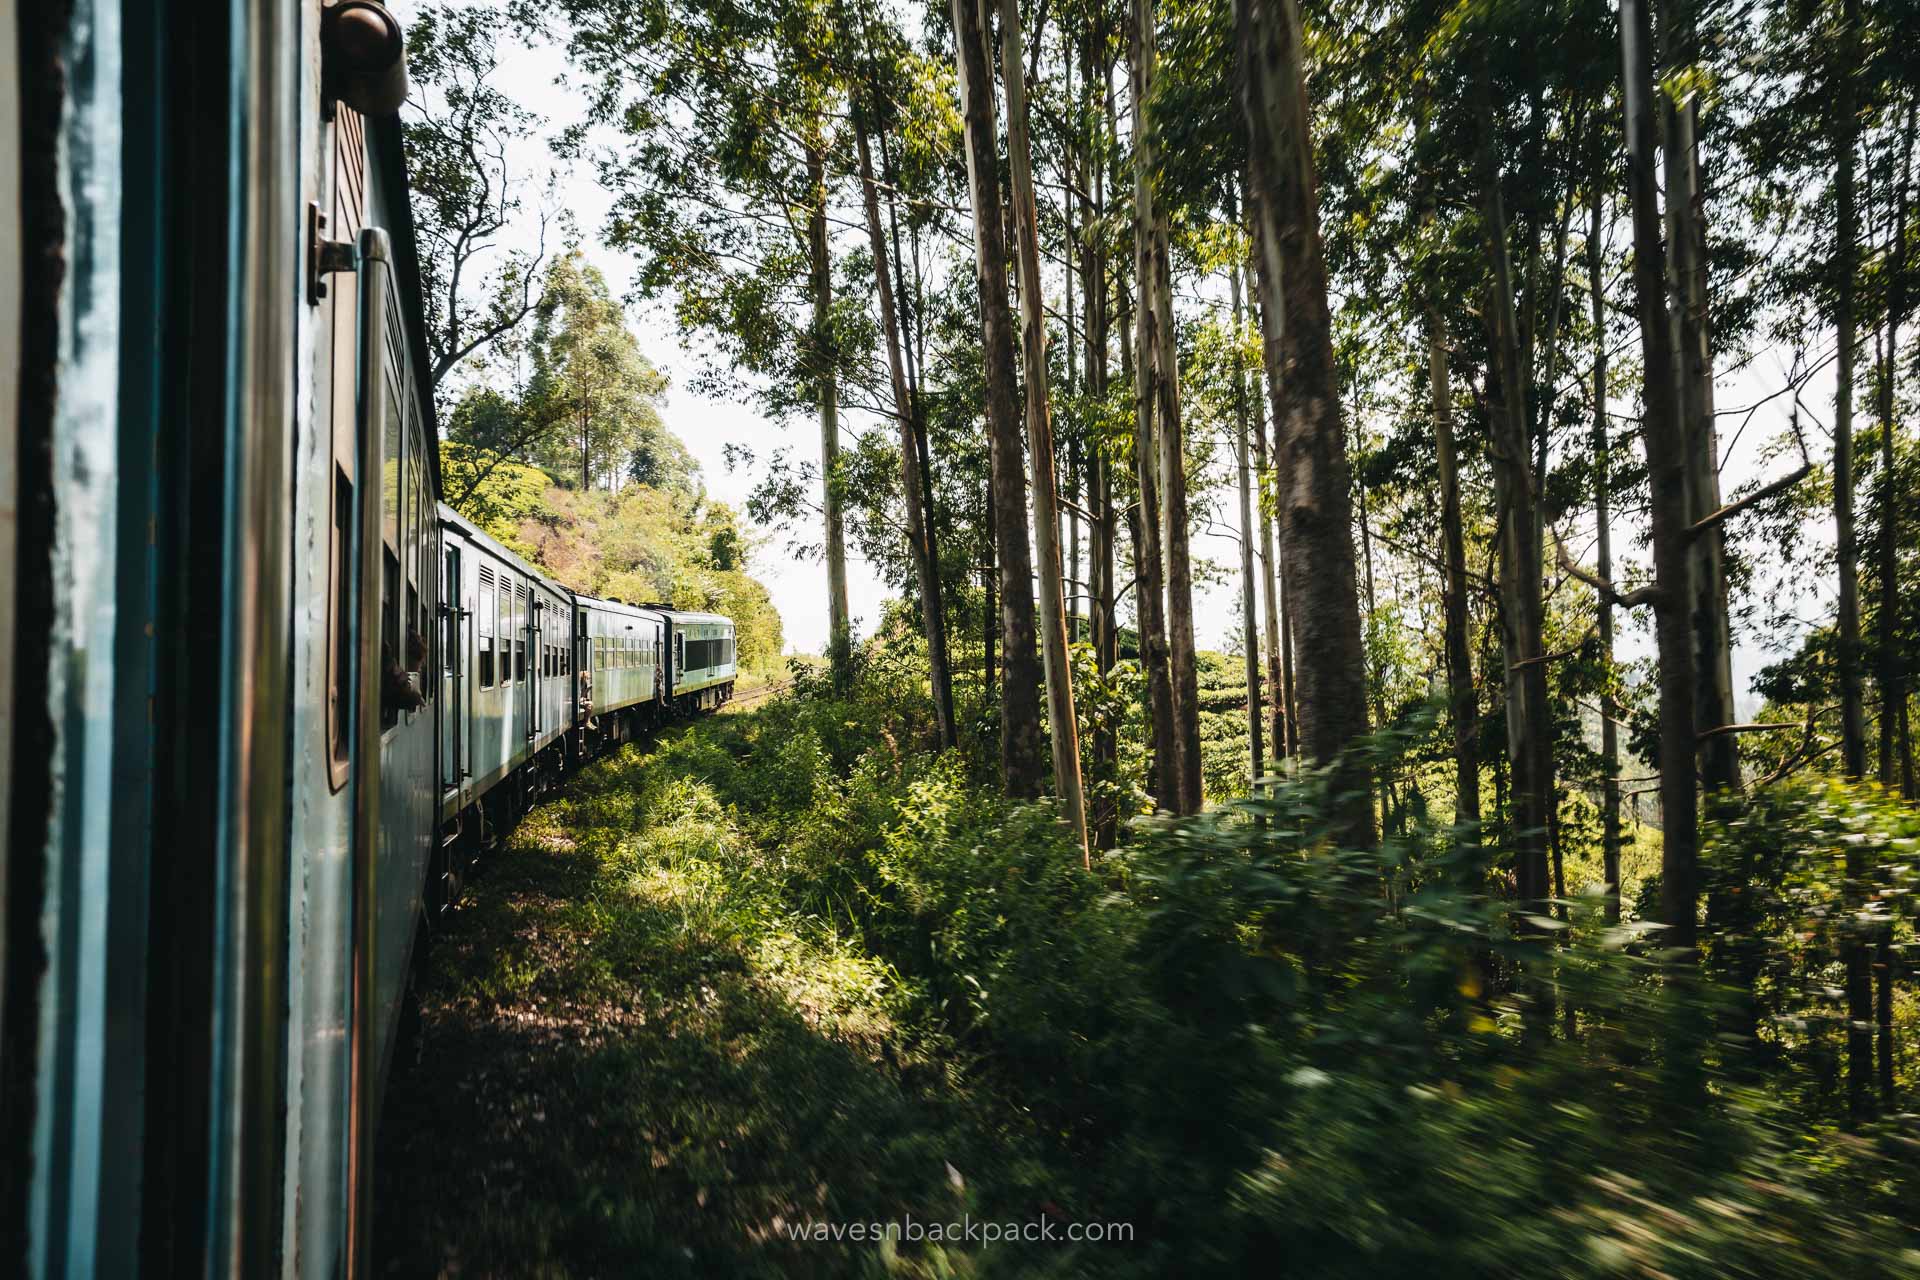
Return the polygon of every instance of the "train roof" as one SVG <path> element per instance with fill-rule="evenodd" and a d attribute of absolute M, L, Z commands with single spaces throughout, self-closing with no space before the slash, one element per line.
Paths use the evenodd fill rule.
<path fill-rule="evenodd" d="M 535 579 L 555 593 L 573 599 L 576 594 L 508 548 L 444 502 L 436 504 L 441 525 L 456 530 L 467 540 L 478 545 L 496 557 L 509 563 L 511 567 Z"/>
<path fill-rule="evenodd" d="M 634 616 L 658 617 L 663 611 L 653 607 L 589 596 L 582 594 L 575 597 L 579 606 L 592 608 Z"/>
<path fill-rule="evenodd" d="M 660 608 L 655 611 L 663 614 L 676 623 L 715 623 L 732 625 L 733 620 L 727 616 L 713 613 L 681 610 L 670 608 Z"/>
<path fill-rule="evenodd" d="M 376 167 L 385 203 L 384 218 L 400 269 L 393 272 L 416 376 L 412 379 L 426 438 L 436 446 L 427 451 L 435 499 L 444 497 L 438 442 L 437 414 L 427 369 L 431 354 L 426 335 L 418 243 L 411 205 L 411 188 L 406 159 L 402 126 L 398 113 L 368 119 L 366 137 L 371 167 Z"/>

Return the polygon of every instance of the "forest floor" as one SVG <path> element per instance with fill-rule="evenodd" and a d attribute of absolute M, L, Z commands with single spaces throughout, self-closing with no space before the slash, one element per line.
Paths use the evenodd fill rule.
<path fill-rule="evenodd" d="M 841 1276 L 886 1268 L 875 1244 L 794 1239 L 817 1224 L 958 1218 L 970 1201 L 964 1174 L 1003 1159 L 993 1104 L 970 1094 L 954 1073 L 917 1055 L 888 1013 L 886 966 L 775 899 L 749 866 L 762 855 L 699 784 L 664 772 L 654 743 L 594 763 L 524 821 L 434 939 L 421 1001 L 421 1033 L 392 1076 L 381 1135 L 378 1253 L 390 1275 Z M 712 720 L 667 736 L 704 733 Z"/>

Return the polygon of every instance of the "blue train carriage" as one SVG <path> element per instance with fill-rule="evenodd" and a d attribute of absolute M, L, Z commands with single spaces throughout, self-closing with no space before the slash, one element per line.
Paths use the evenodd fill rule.
<path fill-rule="evenodd" d="M 308 125 L 315 155 L 308 181 L 305 303 L 311 317 L 313 425 L 296 431 L 291 490 L 295 620 L 291 635 L 292 813 L 285 854 L 289 872 L 286 1057 L 287 1132 L 281 1137 L 284 1195 L 277 1218 L 284 1271 L 299 1274 L 357 1273 L 367 1263 L 372 1227 L 372 1153 L 379 1107 L 425 931 L 425 904 L 449 891 L 446 876 L 428 876 L 442 856 L 439 805 L 447 650 L 443 621 L 441 489 L 419 278 L 399 125 L 392 113 L 368 115 L 322 96 Z"/>
<path fill-rule="evenodd" d="M 442 908 L 457 898 L 465 872 L 499 834 L 510 828 L 565 766 L 571 717 L 553 720 L 555 707 L 565 711 L 564 658 L 551 651 L 568 643 L 552 637 L 555 621 L 564 630 L 566 610 L 559 588 L 444 503 L 438 509 L 442 539 L 442 646 L 449 656 L 441 674 L 439 810 L 441 857 L 428 905 Z"/>
<path fill-rule="evenodd" d="M 667 622 L 661 611 L 617 601 L 579 596 L 575 602 L 576 657 L 579 673 L 575 698 L 581 719 L 584 752 L 591 754 L 613 744 L 627 741 L 667 719 L 669 705 L 666 662 Z"/>
<path fill-rule="evenodd" d="M 676 715 L 719 707 L 731 698 L 737 671 L 735 626 L 731 619 L 718 614 L 662 609 L 671 632 L 671 695 Z"/>
<path fill-rule="evenodd" d="M 445 697 L 441 712 L 440 814 L 447 881 L 438 906 L 457 895 L 462 867 L 516 821 L 577 758 L 580 750 L 572 688 L 574 661 L 572 593 L 545 576 L 443 503 L 438 514 L 444 542 L 441 571 L 446 601 L 442 609 L 442 643 L 452 656 L 441 676 Z"/>
<path fill-rule="evenodd" d="M 397 108 L 407 92 L 399 24 L 369 0 L 256 0 L 199 6 L 184 26 L 167 6 L 75 1 L 1 6 L 0 193 L 0 382 L 21 392 L 1 417 L 0 517 L 0 814 L 8 831 L 0 896 L 0 1273 L 41 1277 L 140 1274 L 355 1276 L 370 1273 L 371 1143 L 439 830 L 440 480 Z"/>

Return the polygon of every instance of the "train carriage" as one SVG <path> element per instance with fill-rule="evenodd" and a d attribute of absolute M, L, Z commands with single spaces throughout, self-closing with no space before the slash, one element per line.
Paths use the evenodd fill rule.
<path fill-rule="evenodd" d="M 658 610 L 583 596 L 576 599 L 576 616 L 581 655 L 580 705 L 594 723 L 590 732 L 611 734 L 617 739 L 630 735 L 632 729 L 657 722 L 666 711 L 666 622 Z"/>
<path fill-rule="evenodd" d="M 175 23 L 162 5 L 0 3 L 18 47 L 0 41 L 0 74 L 17 74 L 20 95 L 0 98 L 0 176 L 16 175 L 18 199 L 0 202 L 0 284 L 21 283 L 0 324 L 0 370 L 19 385 L 18 414 L 0 414 L 0 447 L 22 464 L 0 491 L 0 815 L 9 831 L 0 898 L 0 1271 L 43 1277 L 109 1274 L 354 1277 L 373 1272 L 373 1139 L 413 967 L 463 872 L 568 765 L 673 713 L 718 705 L 733 687 L 733 631 L 726 618 L 578 598 L 441 505 L 436 432 L 398 109 L 406 89 L 401 29 L 375 0 L 224 0 Z"/>
<path fill-rule="evenodd" d="M 733 622 L 722 615 L 666 609 L 662 610 L 671 632 L 671 696 L 677 709 L 691 710 L 717 707 L 730 699 L 736 675 L 736 636 Z"/>

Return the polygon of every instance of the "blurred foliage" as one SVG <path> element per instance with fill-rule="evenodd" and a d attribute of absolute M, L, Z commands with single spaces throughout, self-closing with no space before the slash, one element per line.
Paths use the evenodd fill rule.
<path fill-rule="evenodd" d="M 497 1234 L 538 1210 L 571 1225 L 527 1256 L 564 1272 L 644 1266 L 653 1274 L 1237 1276 L 1271 1269 L 1316 1276 L 1919 1276 L 1920 1130 L 1909 1114 L 1843 1133 L 1814 1063 L 1842 1051 L 1827 971 L 1851 903 L 1910 953 L 1915 816 L 1871 790 L 1826 783 L 1762 791 L 1712 827 L 1705 859 L 1767 889 L 1747 924 L 1768 973 L 1762 1036 L 1741 1038 L 1726 935 L 1710 921 L 1703 968 L 1672 965 L 1653 925 L 1605 926 L 1595 897 L 1569 901 L 1565 919 L 1515 920 L 1494 843 L 1467 840 L 1414 805 L 1377 849 L 1341 848 L 1327 773 L 1303 769 L 1188 821 L 1135 816 L 1128 845 L 1084 870 L 1050 803 L 1015 805 L 996 794 L 982 743 L 933 754 L 922 667 L 907 618 L 865 646 L 848 693 L 799 664 L 789 694 L 590 769 L 538 843 L 606 847 L 594 884 L 538 920 L 521 916 L 498 955 L 463 950 L 459 998 L 663 1008 L 610 1045 L 690 1041 L 648 1076 L 643 1052 L 612 1082 L 674 1162 L 648 1171 L 596 1156 L 488 1225 Z M 793 1246 L 767 1223 L 959 1215 L 999 1221 L 1130 1222 L 1132 1245 Z M 1434 729 L 1429 711 L 1364 748 L 1396 769 Z M 526 952 L 556 930 L 573 939 L 557 967 Z M 1087 687 L 1092 714 L 1126 717 L 1129 698 Z M 1902 1044 L 1920 1035 L 1920 1012 L 1904 993 L 1896 1024 Z M 1846 848 L 1872 868 L 1871 887 L 1844 887 Z M 1898 1064 L 1901 1096 L 1920 1086 L 1910 1049 Z M 595 1236 L 592 1215 L 635 1226 L 625 1236 Z"/>

